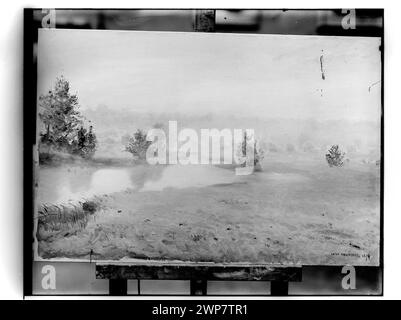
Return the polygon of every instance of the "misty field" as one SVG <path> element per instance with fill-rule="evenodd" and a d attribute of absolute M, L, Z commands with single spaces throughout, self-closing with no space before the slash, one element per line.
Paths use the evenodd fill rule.
<path fill-rule="evenodd" d="M 42 166 L 39 171 L 37 240 L 39 257 L 59 259 L 118 260 L 141 259 L 231 263 L 272 263 L 312 265 L 379 265 L 380 224 L 380 166 L 376 162 L 356 159 L 339 168 L 330 168 L 322 155 L 269 153 L 263 161 L 263 171 L 246 176 L 236 176 L 232 166 L 198 166 L 102 165 L 75 164 L 59 166 Z"/>

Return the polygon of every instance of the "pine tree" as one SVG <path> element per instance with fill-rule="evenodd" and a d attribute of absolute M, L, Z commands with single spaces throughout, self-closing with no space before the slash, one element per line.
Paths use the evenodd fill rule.
<path fill-rule="evenodd" d="M 79 155 L 83 157 L 91 157 L 94 153 L 96 149 L 96 145 L 97 141 L 91 125 L 89 132 L 83 127 L 83 118 L 81 114 L 78 110 L 79 106 L 77 94 L 70 94 L 70 86 L 68 81 L 64 77 L 56 78 L 55 87 L 46 94 L 39 97 L 39 117 L 44 127 L 40 134 L 40 141 L 41 145 L 46 145 L 48 148 L 47 152 L 50 153 L 51 149 Z"/>
<path fill-rule="evenodd" d="M 47 95 L 41 95 L 39 98 L 39 116 L 44 126 L 44 132 L 41 132 L 41 142 L 50 145 L 58 150 L 66 148 L 71 144 L 76 134 L 78 128 L 82 123 L 82 116 L 77 109 L 79 105 L 77 95 L 70 94 L 69 82 L 62 77 L 57 79 L 54 89 L 49 91 Z"/>

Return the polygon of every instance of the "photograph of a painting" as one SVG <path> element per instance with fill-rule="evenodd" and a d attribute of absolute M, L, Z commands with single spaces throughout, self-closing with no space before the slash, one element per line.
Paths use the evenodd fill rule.
<path fill-rule="evenodd" d="M 381 64 L 380 38 L 360 37 L 222 34 L 126 31 L 99 31 L 40 29 L 38 49 L 37 125 L 34 251 L 36 260 L 146 261 L 305 265 L 344 265 L 379 266 L 380 257 Z"/>

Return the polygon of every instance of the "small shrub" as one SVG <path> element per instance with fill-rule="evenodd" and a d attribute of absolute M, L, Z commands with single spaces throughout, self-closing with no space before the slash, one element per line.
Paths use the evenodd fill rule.
<path fill-rule="evenodd" d="M 237 151 L 237 157 L 241 159 L 241 158 L 245 159 L 243 166 L 246 166 L 249 156 L 253 153 L 254 162 L 254 166 L 260 169 L 260 162 L 263 160 L 264 156 L 264 152 L 256 139 L 253 139 L 253 144 L 252 141 L 252 137 L 248 136 L 247 132 L 245 130 L 242 142 L 239 145 Z"/>
<path fill-rule="evenodd" d="M 147 141 L 147 137 L 146 133 L 139 129 L 134 133 L 133 137 L 129 137 L 128 140 L 125 150 L 126 151 L 132 154 L 136 160 L 145 160 L 146 158 L 146 152 L 148 148 L 151 144 L 152 143 L 151 141 Z"/>
<path fill-rule="evenodd" d="M 330 167 L 342 167 L 344 164 L 344 159 L 345 153 L 341 151 L 338 145 L 333 145 L 328 151 L 328 152 L 326 155 L 326 159 Z"/>
<path fill-rule="evenodd" d="M 85 128 L 82 127 L 78 130 L 77 135 L 77 140 L 72 142 L 71 146 L 70 146 L 69 150 L 71 154 L 75 154 L 87 159 L 92 157 L 94 154 L 96 150 L 97 139 L 95 134 L 93 132 L 93 128 L 91 125 L 88 132 Z"/>
<path fill-rule="evenodd" d="M 87 201 L 82 204 L 82 206 L 83 210 L 91 214 L 95 214 L 94 213 L 97 209 L 97 204 L 93 201 Z"/>

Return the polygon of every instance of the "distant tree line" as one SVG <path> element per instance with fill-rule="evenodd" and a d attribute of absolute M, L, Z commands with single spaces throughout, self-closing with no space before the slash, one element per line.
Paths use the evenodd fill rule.
<path fill-rule="evenodd" d="M 39 98 L 39 117 L 43 126 L 40 132 L 40 152 L 50 154 L 55 151 L 76 155 L 86 159 L 91 158 L 95 153 L 97 146 L 97 139 L 92 125 L 84 126 L 84 118 L 78 109 L 79 104 L 77 95 L 70 92 L 70 83 L 62 76 L 56 79 L 54 87 L 46 94 L 42 94 Z M 122 142 L 125 146 L 125 150 L 133 155 L 136 160 L 146 160 L 146 151 L 152 142 L 147 140 L 147 134 L 142 130 L 138 129 L 132 136 L 126 135 L 122 137 Z M 264 151 L 259 145 L 256 140 L 252 139 L 245 132 L 241 143 L 238 147 L 238 155 L 242 157 L 254 153 L 254 165 L 259 166 L 264 157 Z M 332 145 L 325 155 L 326 161 L 330 167 L 343 167 L 345 154 L 338 145 Z M 314 152 L 314 146 L 303 137 L 300 137 L 303 143 L 303 151 L 309 153 Z M 269 143 L 266 147 L 269 152 L 279 152 L 278 148 L 273 143 Z M 294 152 L 295 148 L 291 143 L 286 146 L 286 152 Z M 161 128 L 164 126 L 160 123 L 156 123 L 153 128 Z"/>
<path fill-rule="evenodd" d="M 124 135 L 122 138 L 122 142 L 125 147 L 125 150 L 133 155 L 136 160 L 146 160 L 146 152 L 151 143 L 151 142 L 147 140 L 147 135 L 143 130 L 139 129 L 132 136 L 128 135 Z M 259 145 L 257 140 L 249 136 L 245 130 L 242 141 L 237 148 L 237 156 L 241 158 L 247 157 L 253 153 L 254 157 L 254 167 L 261 168 L 260 166 L 265 154 L 264 150 Z M 330 167 L 342 167 L 344 163 L 345 152 L 342 151 L 338 145 L 332 145 L 327 152 L 325 156 L 327 162 Z M 278 150 L 274 144 L 270 143 L 268 146 L 268 152 L 277 152 Z M 311 153 L 315 150 L 312 144 L 308 143 L 305 152 Z M 291 153 L 295 151 L 293 144 L 288 144 L 286 148 L 287 152 Z M 153 128 L 159 128 L 163 126 L 160 124 L 156 124 Z"/>

